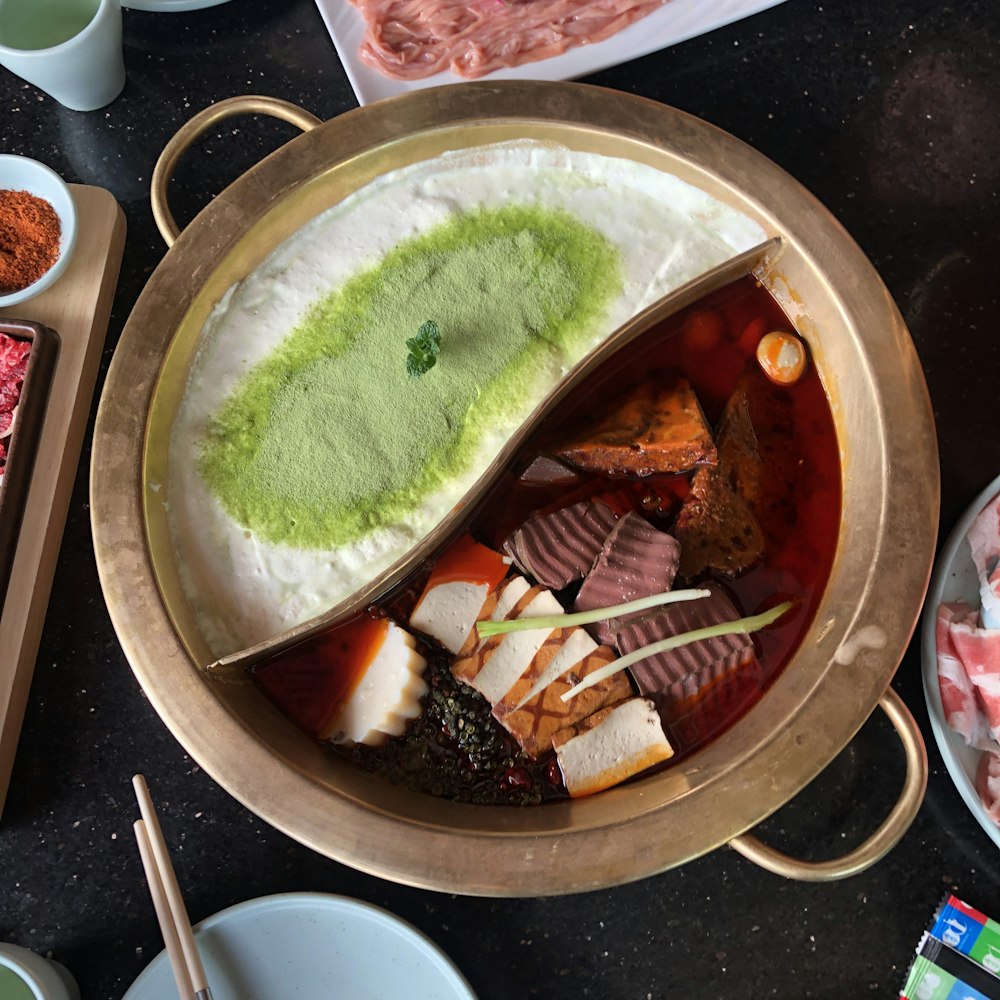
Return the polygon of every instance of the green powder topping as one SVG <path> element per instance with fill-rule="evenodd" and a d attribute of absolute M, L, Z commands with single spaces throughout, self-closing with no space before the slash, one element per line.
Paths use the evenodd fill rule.
<path fill-rule="evenodd" d="M 536 207 L 514 206 L 460 215 L 394 247 L 376 266 L 355 276 L 310 309 L 301 323 L 240 382 L 211 420 L 201 443 L 200 472 L 229 515 L 267 541 L 305 548 L 326 548 L 352 542 L 378 527 L 399 522 L 445 484 L 483 462 L 484 436 L 492 429 L 519 423 L 535 396 L 583 353 L 622 284 L 619 253 L 604 237 L 569 214 Z M 440 351 L 435 366 L 416 379 L 407 376 L 407 343 L 429 319 L 440 329 Z"/>

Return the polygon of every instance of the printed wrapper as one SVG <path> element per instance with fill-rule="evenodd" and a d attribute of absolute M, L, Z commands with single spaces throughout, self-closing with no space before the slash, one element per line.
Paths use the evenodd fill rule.
<path fill-rule="evenodd" d="M 925 931 L 899 1000 L 1000 1000 L 1000 981 L 970 958 L 933 937 L 929 932 Z"/>
<path fill-rule="evenodd" d="M 994 921 L 954 896 L 949 894 L 940 907 L 930 934 L 951 948 L 969 957 L 984 969 L 995 976 L 1000 977 L 1000 923 Z"/>

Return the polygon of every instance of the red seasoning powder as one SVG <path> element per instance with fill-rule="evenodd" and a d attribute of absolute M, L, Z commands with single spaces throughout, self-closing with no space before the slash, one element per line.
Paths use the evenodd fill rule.
<path fill-rule="evenodd" d="M 0 189 L 0 294 L 6 294 L 21 290 L 39 279 L 55 262 L 59 254 L 61 227 L 59 217 L 50 203 L 25 191 Z"/>

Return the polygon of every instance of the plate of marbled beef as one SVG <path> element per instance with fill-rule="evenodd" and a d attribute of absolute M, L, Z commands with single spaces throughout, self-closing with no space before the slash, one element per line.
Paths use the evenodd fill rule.
<path fill-rule="evenodd" d="M 58 349 L 58 337 L 52 330 L 38 324 L 11 320 L 0 320 L 0 608 L 3 603 L 15 554 L 18 533 L 22 519 Z"/>

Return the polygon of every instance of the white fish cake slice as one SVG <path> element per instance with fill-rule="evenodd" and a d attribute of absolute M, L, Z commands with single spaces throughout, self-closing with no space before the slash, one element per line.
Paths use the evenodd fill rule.
<path fill-rule="evenodd" d="M 421 699 L 428 693 L 428 685 L 422 676 L 427 662 L 416 650 L 414 637 L 391 621 L 383 639 L 362 678 L 334 721 L 330 737 L 336 742 L 351 742 L 378 746 L 390 737 L 402 735 L 408 721 L 421 715 Z"/>

